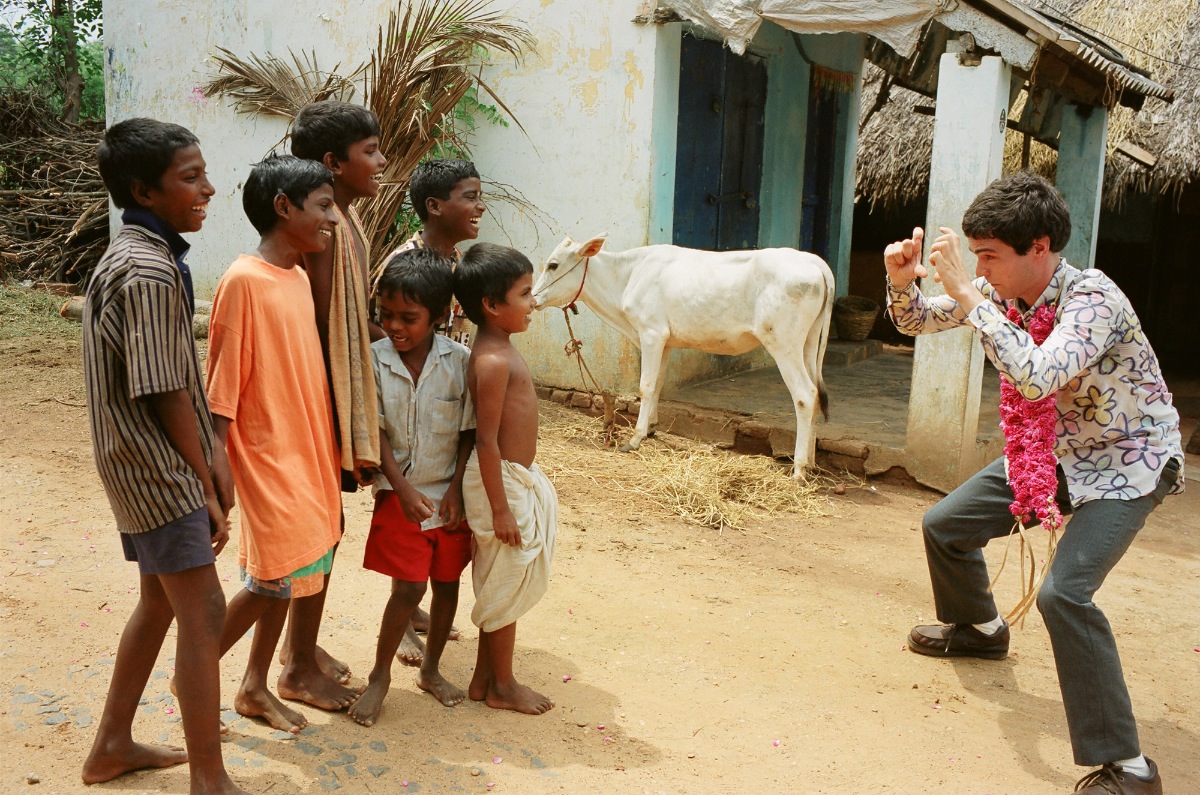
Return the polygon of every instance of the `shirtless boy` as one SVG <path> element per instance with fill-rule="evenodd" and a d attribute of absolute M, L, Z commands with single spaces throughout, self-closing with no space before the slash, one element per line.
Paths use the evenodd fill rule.
<path fill-rule="evenodd" d="M 476 601 L 471 620 L 481 629 L 476 668 L 468 690 L 469 697 L 491 707 L 541 715 L 555 706 L 552 700 L 517 681 L 512 670 L 517 622 L 546 592 L 556 533 L 557 496 L 553 486 L 534 461 L 537 443 L 538 408 L 531 373 L 509 338 L 528 329 L 534 305 L 532 290 L 533 264 L 521 253 L 511 249 L 482 242 L 471 247 L 455 271 L 455 291 L 466 315 L 478 328 L 468 368 L 468 383 L 477 418 L 475 449 L 468 462 L 463 481 L 464 509 L 477 544 L 472 573 Z"/>

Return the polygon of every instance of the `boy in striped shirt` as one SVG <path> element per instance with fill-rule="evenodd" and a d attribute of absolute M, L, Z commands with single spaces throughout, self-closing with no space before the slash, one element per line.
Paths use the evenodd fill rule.
<path fill-rule="evenodd" d="M 213 561 L 228 539 L 227 513 L 233 506 L 233 485 L 223 448 L 213 444 L 213 430 L 192 333 L 193 296 L 190 273 L 182 260 L 189 247 L 180 234 L 200 231 L 213 190 L 196 137 L 182 126 L 137 117 L 112 126 L 96 153 L 104 183 L 124 222 L 89 280 L 83 322 L 84 372 L 96 464 L 116 518 L 126 559 L 139 563 L 140 600 L 122 635 L 103 715 L 81 777 L 88 784 L 110 780 L 132 770 L 190 763 L 192 793 L 242 793 L 224 770 L 220 745 L 219 639 L 226 605 Z M 175 667 L 187 749 L 136 743 L 130 726 L 172 620 L 178 621 Z"/>

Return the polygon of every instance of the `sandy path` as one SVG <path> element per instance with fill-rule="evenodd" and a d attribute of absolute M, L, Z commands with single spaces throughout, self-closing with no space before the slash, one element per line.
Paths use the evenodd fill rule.
<path fill-rule="evenodd" d="M 646 518 L 647 505 L 583 479 L 562 477 L 557 483 L 563 508 L 555 570 L 548 597 L 519 624 L 517 666 L 522 679 L 552 696 L 559 706 L 543 718 L 501 713 L 473 703 L 444 709 L 400 672 L 377 727 L 364 730 L 343 716 L 305 709 L 313 725 L 294 740 L 227 712 L 233 732 L 223 748 L 233 777 L 253 792 L 488 792 L 593 792 L 1066 793 L 1083 771 L 1073 766 L 1049 646 L 1036 613 L 1016 635 L 1009 659 L 999 662 L 930 660 L 902 650 L 907 627 L 933 615 L 917 526 L 934 494 L 881 483 L 834 498 L 837 516 L 819 520 L 785 519 L 721 533 L 673 519 Z M 119 542 L 91 461 L 75 340 L 63 335 L 0 340 L 0 529 L 0 742 L 0 792 L 81 792 L 78 772 L 100 715 L 118 636 L 136 600 L 134 567 L 119 560 Z M 1119 638 L 1144 745 L 1163 770 L 1167 793 L 1188 793 L 1200 779 L 1200 494 L 1196 486 L 1159 509 L 1099 596 Z M 360 568 L 370 502 L 361 494 L 347 502 L 347 534 L 334 575 L 322 643 L 365 676 L 387 587 L 383 579 Z M 136 728 L 139 738 L 183 743 L 177 705 L 166 689 L 174 652 L 171 635 L 147 691 Z M 465 637 L 448 648 L 443 669 L 449 679 L 466 686 L 475 653 L 468 584 L 457 619 Z M 92 791 L 187 793 L 185 769 L 129 775 Z M 224 693 L 232 694 L 246 654 L 244 641 L 223 663 Z M 236 560 L 231 547 L 217 564 L 231 595 Z M 1000 587 L 1003 605 L 1015 600 L 1015 577 Z"/>

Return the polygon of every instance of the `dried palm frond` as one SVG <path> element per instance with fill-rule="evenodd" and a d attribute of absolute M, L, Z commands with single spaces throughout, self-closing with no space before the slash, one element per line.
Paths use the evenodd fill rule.
<path fill-rule="evenodd" d="M 355 92 L 353 81 L 361 71 L 361 65 L 347 76 L 337 73 L 340 64 L 328 72 L 320 71 L 315 52 L 297 55 L 289 50 L 291 65 L 271 54 L 263 57 L 252 54 L 245 60 L 223 47 L 218 47 L 218 55 L 213 56 L 218 66 L 218 75 L 202 85 L 206 97 L 223 94 L 232 98 L 236 112 L 251 115 L 260 114 L 280 116 L 291 120 L 304 105 L 331 98 L 348 101 Z"/>
<path fill-rule="evenodd" d="M 488 10 L 489 0 L 421 0 L 403 9 L 390 12 L 386 29 L 380 28 L 378 45 L 364 73 L 364 91 L 383 131 L 381 144 L 389 159 L 379 194 L 361 209 L 372 252 L 377 252 L 377 262 L 382 262 L 396 216 L 402 208 L 409 175 L 438 142 L 468 152 L 453 123 L 454 110 L 467 91 L 478 84 L 510 117 L 512 113 L 478 75 L 487 51 L 499 51 L 517 58 L 534 42 L 528 30 L 511 22 L 502 13 Z"/>
<path fill-rule="evenodd" d="M 292 120 L 303 105 L 329 98 L 348 100 L 357 92 L 354 83 L 361 81 L 365 103 L 377 116 L 381 129 L 381 145 L 389 160 L 379 194 L 360 208 L 371 249 L 381 263 L 405 199 L 410 172 L 439 144 L 446 149 L 470 152 L 454 116 L 456 107 L 469 90 L 478 87 L 516 122 L 510 110 L 479 76 L 488 52 L 506 53 L 516 58 L 533 45 L 532 33 L 500 12 L 488 9 L 491 0 L 416 0 L 409 4 L 402 3 L 390 12 L 387 24 L 379 28 L 377 45 L 368 64 L 345 74 L 320 71 L 314 54 L 291 55 L 291 64 L 271 55 L 240 58 L 222 47 L 215 58 L 221 73 L 203 86 L 206 97 L 221 93 L 232 98 L 239 113 L 278 115 Z M 532 210 L 518 193 L 502 190 L 501 197 Z"/>

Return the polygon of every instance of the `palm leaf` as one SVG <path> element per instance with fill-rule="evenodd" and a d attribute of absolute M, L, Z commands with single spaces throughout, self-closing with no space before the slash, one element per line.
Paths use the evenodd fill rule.
<path fill-rule="evenodd" d="M 218 47 L 219 54 L 214 56 L 219 74 L 202 86 L 205 96 L 223 94 L 232 98 L 236 112 L 252 115 L 274 115 L 292 119 L 305 104 L 331 98 L 347 100 L 355 93 L 353 79 L 362 71 L 360 66 L 348 77 L 336 73 L 339 65 L 329 72 L 323 72 L 318 66 L 315 52 L 297 55 L 289 50 L 291 65 L 273 55 L 262 57 L 253 54 L 244 60 L 225 48 Z"/>
<path fill-rule="evenodd" d="M 378 45 L 364 72 L 364 93 L 384 132 L 382 146 L 389 159 L 379 195 L 362 208 L 364 222 L 377 263 L 382 264 L 395 218 L 403 207 L 409 175 L 439 141 L 468 152 L 466 142 L 458 138 L 452 117 L 456 106 L 470 88 L 478 84 L 511 116 L 511 112 L 479 78 L 483 52 L 498 51 L 519 58 L 525 49 L 532 47 L 533 39 L 528 30 L 511 23 L 503 14 L 488 9 L 489 0 L 422 0 L 390 13 L 386 27 L 380 27 Z"/>
<path fill-rule="evenodd" d="M 293 119 L 303 105 L 329 98 L 347 100 L 355 94 L 355 82 L 360 81 L 366 104 L 380 120 L 381 147 L 389 159 L 379 194 L 359 209 L 377 262 L 383 262 L 397 216 L 403 207 L 410 173 L 439 143 L 469 153 L 469 147 L 454 123 L 454 109 L 469 89 L 478 86 L 524 131 L 514 114 L 479 76 L 488 52 L 504 53 L 518 59 L 535 43 L 530 31 L 499 12 L 488 9 L 492 0 L 414 0 L 410 3 L 400 2 L 379 29 L 377 45 L 368 64 L 343 75 L 319 70 L 315 53 L 291 54 L 291 64 L 271 55 L 241 58 L 223 47 L 215 57 L 219 74 L 202 86 L 206 96 L 221 94 L 231 98 L 238 113 L 275 115 Z"/>

